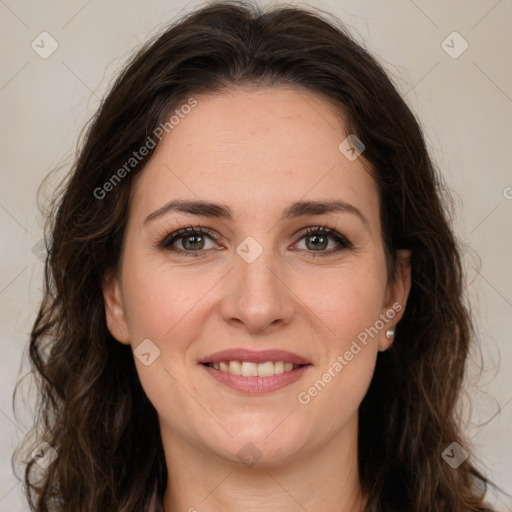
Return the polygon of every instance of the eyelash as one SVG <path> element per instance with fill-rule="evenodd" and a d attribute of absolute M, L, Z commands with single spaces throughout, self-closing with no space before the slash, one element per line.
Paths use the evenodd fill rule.
<path fill-rule="evenodd" d="M 200 226 L 192 226 L 178 230 L 165 236 L 156 246 L 178 254 L 182 254 L 187 257 L 201 257 L 205 250 L 191 251 L 186 251 L 182 249 L 177 249 L 171 245 L 176 241 L 187 236 L 198 235 L 202 236 L 206 235 L 216 243 L 222 240 L 208 229 Z M 326 226 L 319 226 L 315 227 L 311 227 L 300 233 L 299 241 L 311 234 L 319 234 L 331 237 L 340 245 L 337 248 L 326 251 L 321 251 L 315 254 L 315 251 L 307 251 L 312 253 L 307 257 L 323 257 L 331 255 L 345 249 L 352 249 L 353 245 L 349 240 L 334 229 Z"/>

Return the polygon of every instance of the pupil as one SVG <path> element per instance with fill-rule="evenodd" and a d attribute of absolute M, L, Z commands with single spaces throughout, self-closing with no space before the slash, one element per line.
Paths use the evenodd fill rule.
<path fill-rule="evenodd" d="M 185 249 L 191 249 L 198 248 L 198 243 L 199 245 L 202 241 L 202 236 L 200 235 L 191 235 L 184 239 L 183 245 Z M 190 243 L 188 248 L 187 246 L 186 248 L 187 242 L 192 241 L 191 245 Z"/>
<path fill-rule="evenodd" d="M 326 237 L 322 235 L 310 235 L 309 240 L 316 240 L 316 242 L 313 242 L 313 248 L 319 248 L 319 247 L 324 249 L 326 246 Z M 318 241 L 321 240 L 320 242 Z"/>

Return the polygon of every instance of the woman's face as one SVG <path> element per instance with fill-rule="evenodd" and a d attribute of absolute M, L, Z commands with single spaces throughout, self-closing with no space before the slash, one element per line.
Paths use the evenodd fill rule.
<path fill-rule="evenodd" d="M 330 104 L 314 93 L 280 87 L 194 97 L 198 102 L 160 142 L 150 162 L 134 183 L 119 272 L 104 285 L 108 327 L 115 338 L 135 349 L 135 363 L 143 388 L 159 414 L 164 446 L 174 442 L 229 460 L 273 465 L 293 461 L 323 447 L 352 440 L 357 428 L 357 411 L 371 381 L 378 350 L 385 350 L 391 343 L 385 332 L 400 319 L 410 285 L 405 253 L 397 255 L 402 262 L 396 283 L 388 283 L 376 185 L 357 157 L 341 143 L 347 138 L 343 123 Z M 176 201 L 214 203 L 223 207 L 204 206 L 195 213 L 170 207 Z M 191 226 L 205 233 L 183 233 L 174 240 L 168 235 Z M 337 201 L 339 207 L 331 210 L 319 204 Z M 332 234 L 317 229 L 333 228 Z"/>

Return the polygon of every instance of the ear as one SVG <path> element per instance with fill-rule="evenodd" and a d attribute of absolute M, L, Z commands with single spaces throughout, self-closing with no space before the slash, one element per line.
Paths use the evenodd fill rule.
<path fill-rule="evenodd" d="M 378 345 L 379 351 L 387 350 L 391 345 L 395 336 L 387 337 L 388 330 L 395 329 L 398 323 L 404 314 L 407 301 L 411 286 L 411 268 L 410 263 L 411 251 L 407 249 L 396 250 L 396 262 L 397 266 L 395 279 L 388 283 L 384 302 L 381 314 L 381 318 L 385 324 L 384 328 L 379 332 Z"/>
<path fill-rule="evenodd" d="M 108 330 L 115 339 L 124 344 L 130 344 L 128 329 L 122 295 L 120 279 L 114 271 L 109 271 L 104 277 L 102 284 L 102 288 L 104 300 L 106 320 Z"/>

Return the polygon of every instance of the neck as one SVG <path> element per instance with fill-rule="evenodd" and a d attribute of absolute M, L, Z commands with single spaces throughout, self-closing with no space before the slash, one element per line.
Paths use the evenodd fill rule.
<path fill-rule="evenodd" d="M 246 466 L 237 461 L 228 460 L 196 445 L 189 444 L 182 438 L 175 437 L 161 425 L 168 472 L 168 482 L 163 501 L 164 512 L 232 512 L 243 510 L 250 512 L 261 512 L 271 510 L 277 512 L 294 512 L 298 510 L 317 511 L 355 512 L 363 510 L 363 498 L 359 481 L 357 457 L 357 416 L 328 443 L 295 454 L 286 461 L 263 460 L 254 466 Z"/>

